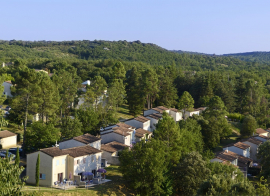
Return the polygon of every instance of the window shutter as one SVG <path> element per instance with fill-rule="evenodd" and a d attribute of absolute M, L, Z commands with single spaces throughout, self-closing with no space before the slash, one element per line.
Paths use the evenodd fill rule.
<path fill-rule="evenodd" d="M 42 174 L 42 179 L 46 180 L 44 179 L 46 179 L 46 174 Z"/>

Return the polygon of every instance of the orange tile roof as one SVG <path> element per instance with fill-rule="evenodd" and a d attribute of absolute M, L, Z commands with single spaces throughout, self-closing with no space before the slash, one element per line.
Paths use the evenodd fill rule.
<path fill-rule="evenodd" d="M 226 146 L 224 147 L 228 147 L 235 146 L 236 147 L 244 150 L 250 147 L 251 146 L 241 142 L 236 142 L 238 143 L 233 143 Z"/>
<path fill-rule="evenodd" d="M 261 128 L 257 128 L 256 131 L 257 135 L 258 134 L 268 133 L 268 132 Z"/>

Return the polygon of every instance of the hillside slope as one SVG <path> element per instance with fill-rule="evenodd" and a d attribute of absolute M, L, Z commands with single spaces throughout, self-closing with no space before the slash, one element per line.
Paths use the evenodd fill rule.
<path fill-rule="evenodd" d="M 175 52 L 170 51 L 151 43 L 142 43 L 138 41 L 129 42 L 125 41 L 96 41 L 98 40 L 90 41 L 86 40 L 80 41 L 64 41 L 60 42 L 52 41 L 39 41 L 35 42 L 10 40 L 12 41 L 0 41 L 0 63 L 3 62 L 11 61 L 17 58 L 25 59 L 32 63 L 37 62 L 40 64 L 48 64 L 48 61 L 57 60 L 65 61 L 71 63 L 79 61 L 83 61 L 87 62 L 92 61 L 110 59 L 117 59 L 128 62 L 143 62 L 155 66 L 160 65 L 164 66 L 174 64 L 183 68 L 183 70 L 193 70 L 197 71 L 204 70 L 231 70 L 252 69 L 252 63 L 247 63 L 238 59 L 225 56 L 216 56 L 197 54 L 197 53 Z"/>
<path fill-rule="evenodd" d="M 240 53 L 226 54 L 222 55 L 224 56 L 228 56 L 237 58 L 244 61 L 251 62 L 255 62 L 263 64 L 270 64 L 270 52 L 247 52 L 245 53 Z"/>

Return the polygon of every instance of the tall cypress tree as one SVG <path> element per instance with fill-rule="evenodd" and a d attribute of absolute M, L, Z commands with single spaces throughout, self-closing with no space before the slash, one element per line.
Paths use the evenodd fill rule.
<path fill-rule="evenodd" d="M 19 148 L 17 147 L 16 155 L 15 164 L 19 166 L 20 161 Z"/>
<path fill-rule="evenodd" d="M 40 154 L 38 154 L 36 165 L 36 174 L 35 179 L 36 177 L 36 186 L 39 186 L 39 182 L 40 172 Z"/>

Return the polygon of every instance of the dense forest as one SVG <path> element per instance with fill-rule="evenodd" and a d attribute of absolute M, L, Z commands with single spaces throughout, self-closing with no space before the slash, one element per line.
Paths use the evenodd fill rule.
<path fill-rule="evenodd" d="M 248 52 L 244 53 L 239 53 L 225 54 L 222 56 L 228 56 L 240 59 L 241 60 L 250 62 L 254 62 L 262 64 L 268 64 L 269 66 L 270 62 L 270 52 Z"/>
<path fill-rule="evenodd" d="M 32 42 L 11 40 L 13 41 L 0 41 L 0 63 L 8 65 L 0 69 L 1 81 L 11 80 L 14 85 L 12 89 L 13 98 L 3 99 L 12 109 L 7 119 L 9 122 L 23 127 L 23 148 L 26 153 L 52 146 L 54 142 L 87 133 L 99 136 L 99 129 L 118 122 L 116 114 L 122 104 L 128 104 L 129 114 L 136 116 L 140 115 L 144 109 L 149 109 L 156 106 L 162 106 L 187 111 L 199 107 L 207 107 L 203 114 L 175 123 L 169 115 L 163 114 L 163 118 L 158 124 L 150 143 L 139 142 L 131 151 L 125 150 L 120 157 L 121 165 L 120 169 L 126 181 L 138 194 L 145 195 L 178 195 L 215 195 L 219 191 L 226 194 L 237 195 L 241 194 L 250 195 L 255 194 L 255 188 L 239 174 L 236 181 L 232 181 L 231 177 L 223 173 L 235 173 L 234 167 L 214 163 L 210 164 L 209 159 L 213 158 L 213 152 L 223 139 L 232 134 L 232 130 L 225 116 L 243 124 L 247 129 L 241 129 L 240 135 L 244 138 L 251 136 L 257 127 L 266 128 L 270 127 L 270 67 L 265 63 L 244 61 L 230 56 L 220 56 L 191 53 L 178 53 L 166 50 L 154 44 L 146 44 L 139 41 L 132 42 L 122 41 L 113 42 L 105 41 L 70 41 L 58 42 L 46 41 Z M 29 123 L 30 116 L 39 113 L 41 121 Z M 91 80 L 91 85 L 87 86 L 85 92 L 81 91 L 81 83 L 86 80 Z M 76 108 L 79 97 L 84 97 L 84 107 Z M 99 97 L 105 97 L 106 103 L 98 102 Z M 266 170 L 262 176 L 269 176 L 270 171 Z M 196 181 L 192 181 L 197 174 L 199 175 Z M 222 182 L 228 182 L 223 187 Z"/>

